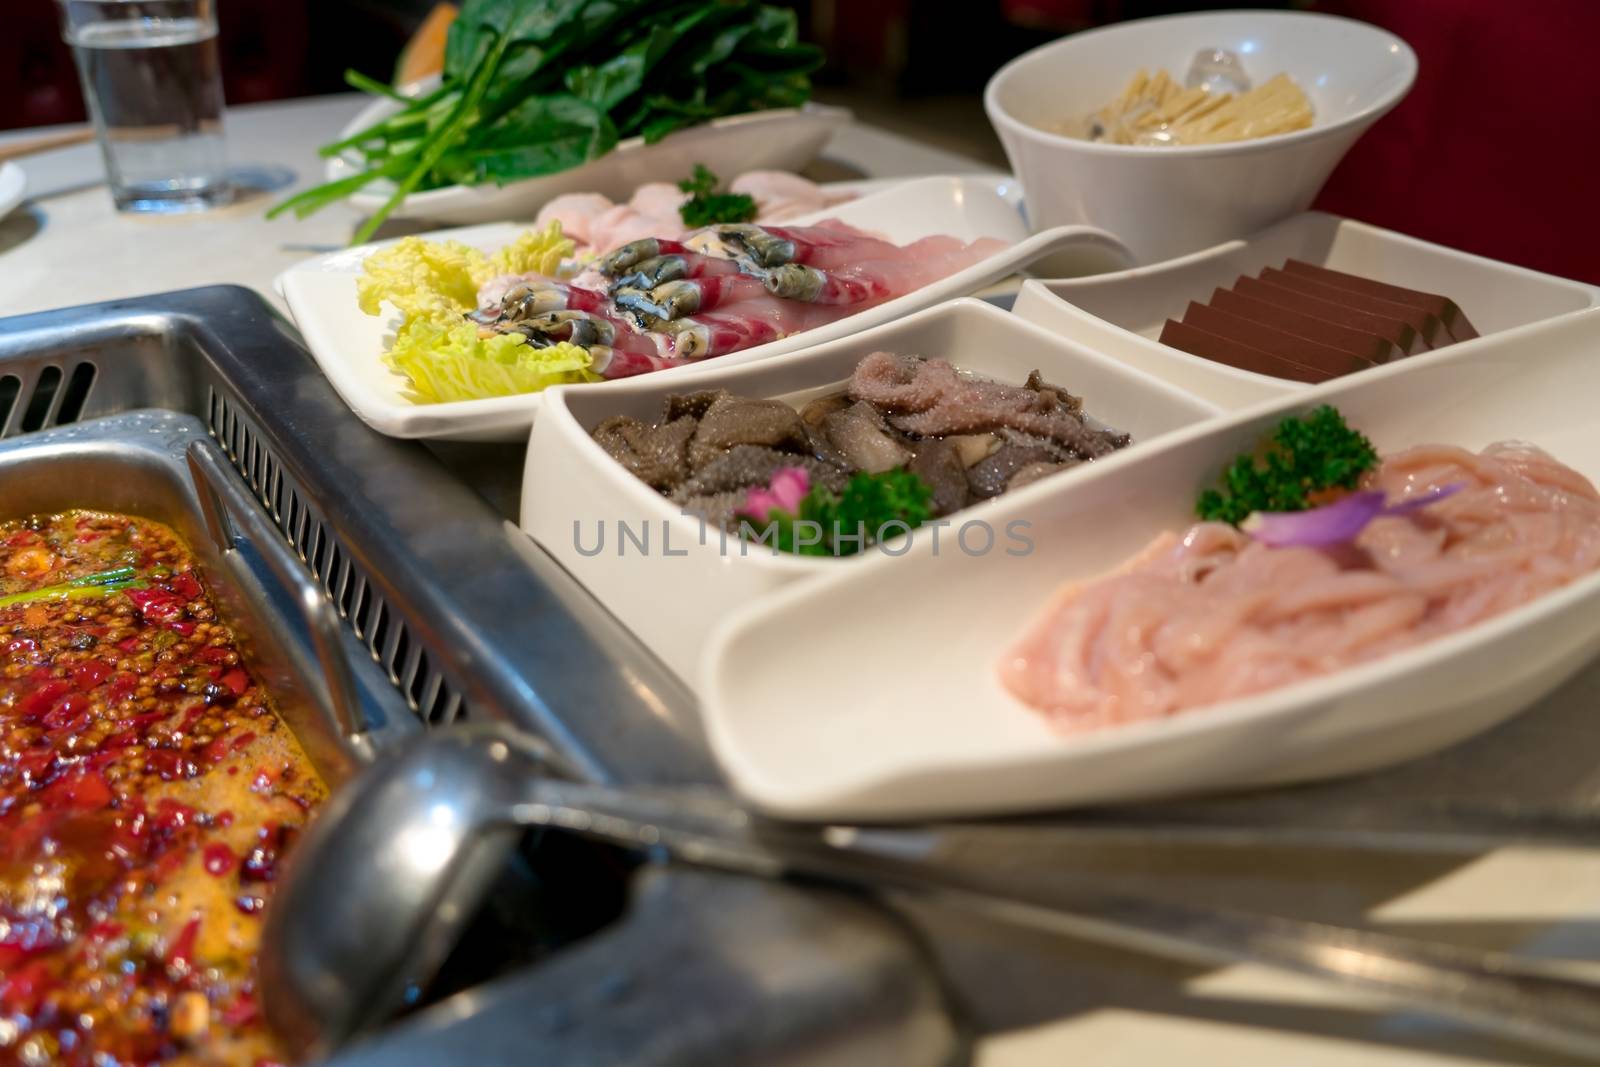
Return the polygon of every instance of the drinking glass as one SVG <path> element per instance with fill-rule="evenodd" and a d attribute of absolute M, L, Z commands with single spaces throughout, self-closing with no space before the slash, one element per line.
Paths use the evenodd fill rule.
<path fill-rule="evenodd" d="M 133 212 L 182 212 L 200 210 L 225 202 L 231 197 L 225 171 L 222 125 L 223 106 L 214 0 L 58 0 L 65 40 L 73 49 L 86 103 L 104 158 L 109 185 L 117 210 Z"/>

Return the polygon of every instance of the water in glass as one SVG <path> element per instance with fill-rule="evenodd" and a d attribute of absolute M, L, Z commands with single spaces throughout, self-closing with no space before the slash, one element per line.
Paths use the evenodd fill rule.
<path fill-rule="evenodd" d="M 87 104 L 104 154 L 109 182 L 118 210 L 165 212 L 198 210 L 227 200 L 222 129 L 223 102 L 215 20 L 205 0 L 110 0 L 63 0 L 66 39 L 75 52 Z"/>

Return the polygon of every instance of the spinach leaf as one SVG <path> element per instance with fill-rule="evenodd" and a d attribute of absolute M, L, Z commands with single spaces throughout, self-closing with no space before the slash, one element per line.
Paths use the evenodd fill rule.
<path fill-rule="evenodd" d="M 452 184 L 504 183 L 576 167 L 611 150 L 620 138 L 638 136 L 653 142 L 680 128 L 747 111 L 801 105 L 810 95 L 809 75 L 821 65 L 821 52 L 800 42 L 795 13 L 754 0 L 465 0 L 449 34 L 440 86 L 357 134 L 324 147 L 324 154 L 358 153 L 366 168 L 353 176 L 305 191 L 274 207 L 269 214 L 312 212 L 379 178 L 396 181 L 394 196 L 355 236 L 363 240 L 410 191 Z M 370 91 L 389 96 L 387 87 L 364 85 Z"/>

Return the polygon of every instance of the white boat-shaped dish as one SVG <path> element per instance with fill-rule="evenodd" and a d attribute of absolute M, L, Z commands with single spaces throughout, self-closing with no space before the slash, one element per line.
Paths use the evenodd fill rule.
<path fill-rule="evenodd" d="M 708 643 L 699 685 L 708 737 L 732 785 L 758 807 L 788 816 L 825 819 L 906 818 L 1062 807 L 1290 782 L 1364 771 L 1427 754 L 1485 730 L 1542 698 L 1600 650 L 1600 573 L 1446 638 L 1362 666 L 1245 699 L 1079 736 L 1061 736 L 999 684 L 994 669 L 1002 653 L 1065 582 L 1096 577 L 1116 568 L 1160 531 L 1188 526 L 1194 497 L 1232 456 L 1249 449 L 1281 418 L 1324 402 L 1334 404 L 1384 452 L 1428 441 L 1478 448 L 1503 439 L 1528 439 L 1593 480 L 1600 480 L 1600 429 L 1589 400 L 1600 388 L 1600 311 L 1588 311 L 1405 360 L 1168 435 L 1138 450 L 1107 458 L 1075 478 L 1041 482 L 998 500 L 987 517 L 998 529 L 1027 520 L 1034 549 L 1030 555 L 939 553 L 922 540 L 901 558 L 871 558 L 843 573 L 786 589 L 724 621 Z"/>
<path fill-rule="evenodd" d="M 675 132 L 652 145 L 637 137 L 622 141 L 610 152 L 579 167 L 503 185 L 450 186 L 413 193 L 391 213 L 390 218 L 411 218 L 463 225 L 533 216 L 549 199 L 570 192 L 596 192 L 624 201 L 638 185 L 654 181 L 678 181 L 689 176 L 697 163 L 726 178 L 754 170 L 797 171 L 808 165 L 837 130 L 852 120 L 848 109 L 809 103 L 800 108 L 777 109 L 730 116 Z M 347 203 L 369 216 L 382 208 L 393 191 L 393 184 L 381 179 L 349 196 Z M 378 99 L 361 111 L 339 135 L 342 140 L 399 110 L 393 101 Z M 360 170 L 359 157 L 333 157 L 324 170 L 329 181 L 346 177 Z"/>
<path fill-rule="evenodd" d="M 1070 257 L 1081 271 L 1112 269 L 1130 261 L 1121 245 L 1104 232 L 1088 227 L 1065 227 L 1030 235 L 1021 211 L 1021 192 L 1009 178 L 940 177 L 913 180 L 831 208 L 814 218 L 834 217 L 904 244 L 929 235 L 948 234 L 968 241 L 991 236 L 1008 242 L 1007 248 L 968 268 L 921 289 L 817 329 L 689 366 L 656 372 L 652 377 L 677 383 L 716 368 L 752 362 L 856 333 L 951 298 L 975 292 L 1049 255 L 1053 263 Z M 397 312 L 369 317 L 356 306 L 356 283 L 363 259 L 382 244 L 360 246 L 312 259 L 285 272 L 281 289 L 301 332 L 322 369 L 349 406 L 372 427 L 394 437 L 466 440 L 515 440 L 525 435 L 541 403 L 539 393 L 436 404 L 415 404 L 405 397 L 405 380 L 383 363 L 385 341 L 399 321 Z M 501 223 L 427 234 L 429 239 L 452 239 L 490 250 L 508 242 L 525 229 L 524 225 Z M 598 383 L 580 388 L 612 389 L 617 383 Z"/>
<path fill-rule="evenodd" d="M 26 176 L 22 167 L 12 162 L 0 163 L 0 220 L 6 216 L 23 201 L 26 190 Z"/>
<path fill-rule="evenodd" d="M 1161 263 L 1092 277 L 1027 281 L 1013 308 L 1017 314 L 1077 339 L 1230 409 L 1306 389 L 1306 385 L 1227 366 L 1157 342 L 1166 319 L 1180 319 L 1190 301 L 1209 302 L 1214 290 L 1292 258 L 1384 282 L 1448 296 L 1458 304 L 1482 336 L 1600 304 L 1600 287 L 1563 279 L 1440 246 L 1366 224 L 1315 211 L 1293 216 L 1249 237 Z"/>
<path fill-rule="evenodd" d="M 611 459 L 589 435 L 597 425 L 613 414 L 658 419 L 666 396 L 689 389 L 725 389 L 744 395 L 778 399 L 843 385 L 863 357 L 878 349 L 947 359 L 958 367 L 997 380 L 1020 385 L 1035 368 L 1050 382 L 1085 398 L 1085 409 L 1096 419 L 1133 435 L 1133 450 L 1163 434 L 1216 415 L 1216 408 L 1073 342 L 1053 335 L 981 301 L 965 298 L 773 361 L 718 368 L 688 382 L 653 374 L 604 388 L 561 387 L 550 391 L 531 435 L 522 494 L 521 525 L 679 675 L 691 683 L 706 635 L 715 623 L 739 608 L 792 583 L 857 568 L 861 558 L 796 557 L 755 545 L 742 552 L 740 541 L 689 516 Z M 971 506 L 950 518 L 955 524 L 984 519 L 996 501 Z M 1088 466 L 1050 478 L 1073 480 Z"/>

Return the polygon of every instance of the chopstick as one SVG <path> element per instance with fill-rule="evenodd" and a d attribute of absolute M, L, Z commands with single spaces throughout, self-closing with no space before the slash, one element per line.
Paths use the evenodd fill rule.
<path fill-rule="evenodd" d="M 0 163 L 56 149 L 73 146 L 93 139 L 94 133 L 92 127 L 84 126 L 72 130 L 9 144 L 0 145 Z"/>

